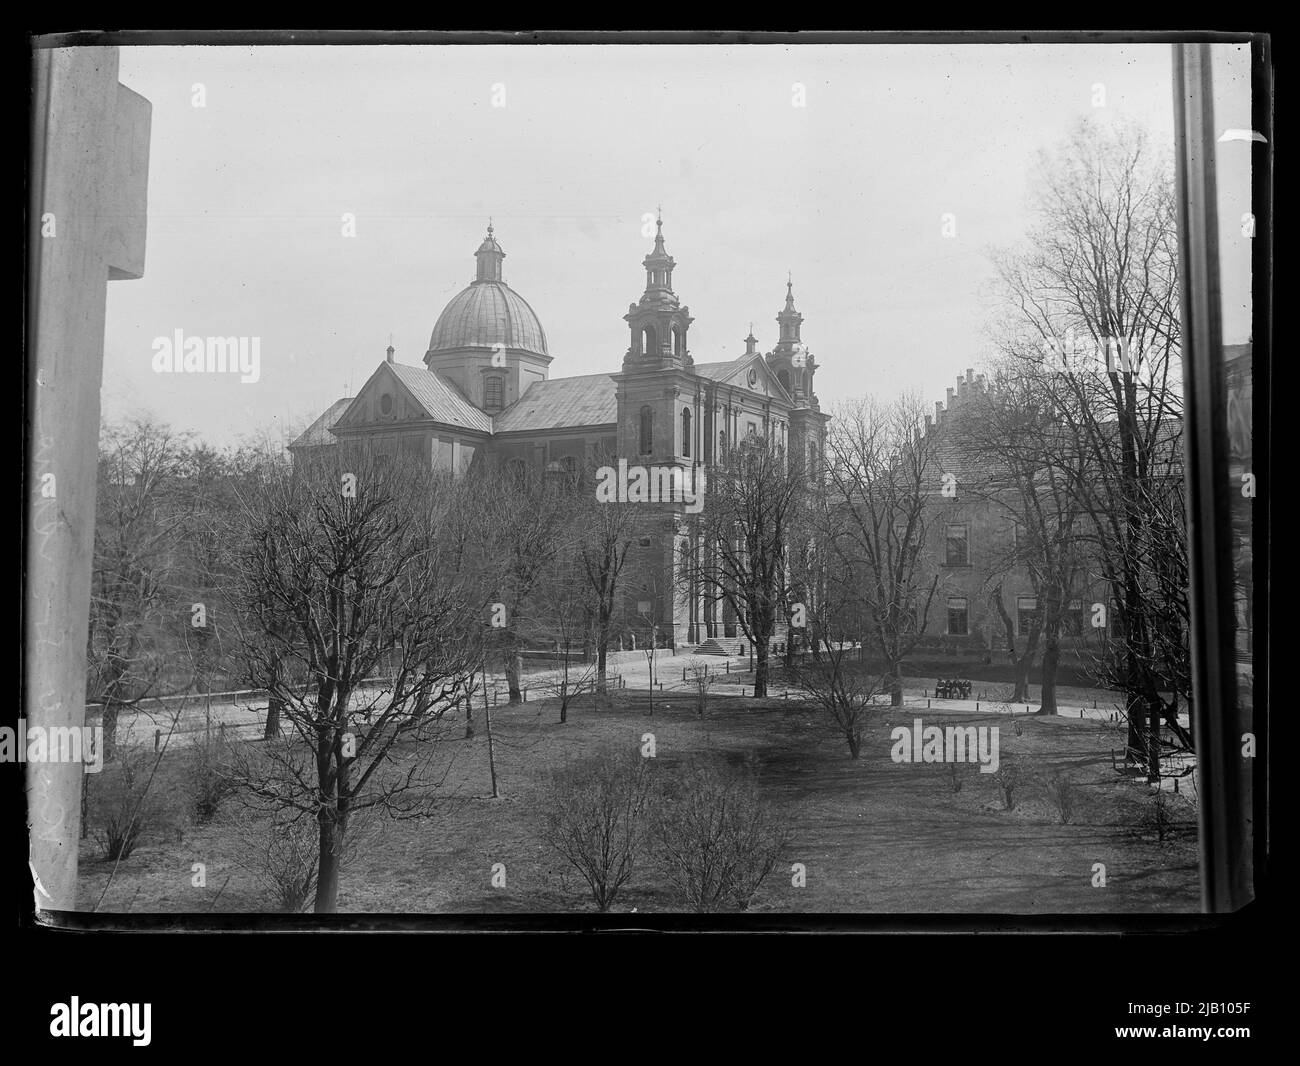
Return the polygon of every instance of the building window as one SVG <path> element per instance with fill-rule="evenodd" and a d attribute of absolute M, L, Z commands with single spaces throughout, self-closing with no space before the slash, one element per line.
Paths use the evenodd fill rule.
<path fill-rule="evenodd" d="M 747 424 L 747 436 L 750 438 L 756 438 L 757 434 L 757 423 L 753 421 L 749 421 Z"/>
<path fill-rule="evenodd" d="M 948 635 L 968 636 L 968 599 L 961 597 L 949 597 L 947 603 Z"/>
<path fill-rule="evenodd" d="M 563 474 L 566 482 L 569 487 L 576 489 L 579 485 L 580 475 L 579 460 L 575 457 L 570 455 L 563 457 L 560 461 Z"/>
<path fill-rule="evenodd" d="M 648 324 L 642 328 L 641 336 L 642 350 L 643 354 L 651 354 L 656 351 L 655 334 L 653 326 Z"/>
<path fill-rule="evenodd" d="M 485 380 L 484 391 L 484 410 L 488 412 L 496 412 L 502 410 L 504 406 L 504 386 L 503 379 L 499 376 L 490 376 Z"/>
<path fill-rule="evenodd" d="M 640 441 L 639 452 L 643 455 L 651 454 L 653 450 L 653 410 L 648 406 L 643 406 L 640 411 Z"/>
<path fill-rule="evenodd" d="M 969 565 L 968 527 L 964 525 L 948 525 L 946 535 L 946 565 L 953 567 L 963 567 Z"/>
<path fill-rule="evenodd" d="M 679 326 L 672 327 L 672 347 L 674 355 L 680 357 L 683 353 L 683 337 Z"/>
<path fill-rule="evenodd" d="M 391 414 L 393 407 L 393 400 L 391 394 L 383 393 L 380 398 L 380 408 L 381 412 L 384 416 Z"/>
<path fill-rule="evenodd" d="M 684 408 L 682 412 L 681 421 L 681 431 L 682 435 L 681 454 L 687 457 L 691 457 L 691 443 L 692 417 L 689 409 Z"/>
<path fill-rule="evenodd" d="M 1038 605 L 1035 597 L 1018 597 L 1016 602 L 1017 608 L 1017 621 L 1018 635 L 1025 637 L 1029 636 L 1038 623 Z"/>

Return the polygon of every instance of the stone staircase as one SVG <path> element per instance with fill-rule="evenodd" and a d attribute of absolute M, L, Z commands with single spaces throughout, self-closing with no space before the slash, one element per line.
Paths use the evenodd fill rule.
<path fill-rule="evenodd" d="M 707 640 L 695 649 L 695 654 L 702 655 L 712 655 L 728 657 L 738 657 L 748 653 L 748 642 L 743 638 L 718 638 L 714 637 Z"/>

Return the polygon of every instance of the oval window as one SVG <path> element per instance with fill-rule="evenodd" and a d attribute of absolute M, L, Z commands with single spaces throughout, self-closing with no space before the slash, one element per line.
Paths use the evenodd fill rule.
<path fill-rule="evenodd" d="M 391 395 L 387 394 L 383 394 L 380 399 L 380 409 L 382 414 L 387 415 L 392 412 L 393 402 Z"/>

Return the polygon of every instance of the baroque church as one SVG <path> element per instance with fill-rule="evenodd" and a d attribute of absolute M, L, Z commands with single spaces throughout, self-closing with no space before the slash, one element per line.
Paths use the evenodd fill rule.
<path fill-rule="evenodd" d="M 756 437 L 781 445 L 792 462 L 814 463 L 824 450 L 826 422 L 814 391 L 815 359 L 802 343 L 801 322 L 789 280 L 775 347 L 763 355 L 751 328 L 742 354 L 718 361 L 696 362 L 688 341 L 692 317 L 673 289 L 674 258 L 667 253 L 660 218 L 652 251 L 644 258 L 645 290 L 624 316 L 631 337 L 620 367 L 609 373 L 553 378 L 545 329 L 529 303 L 503 280 L 504 252 L 491 226 L 477 251 L 475 279 L 446 305 L 437 319 L 421 368 L 395 362 L 392 347 L 355 397 L 336 400 L 288 449 L 299 463 L 341 447 L 360 446 L 375 455 L 410 455 L 459 477 L 479 463 L 496 463 L 522 475 L 566 474 L 576 480 L 584 471 L 625 458 L 629 464 L 708 468 L 733 443 Z M 689 533 L 681 503 L 649 504 L 639 544 L 640 572 L 653 575 L 639 592 L 635 615 L 665 644 L 699 644 L 711 639 L 734 642 L 740 633 L 724 604 L 683 593 L 672 579 Z"/>

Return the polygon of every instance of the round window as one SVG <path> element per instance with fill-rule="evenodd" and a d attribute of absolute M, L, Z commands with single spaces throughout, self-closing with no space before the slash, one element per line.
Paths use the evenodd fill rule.
<path fill-rule="evenodd" d="M 387 394 L 383 394 L 380 399 L 380 408 L 382 414 L 387 415 L 391 413 L 393 406 L 393 401 L 391 395 Z"/>

